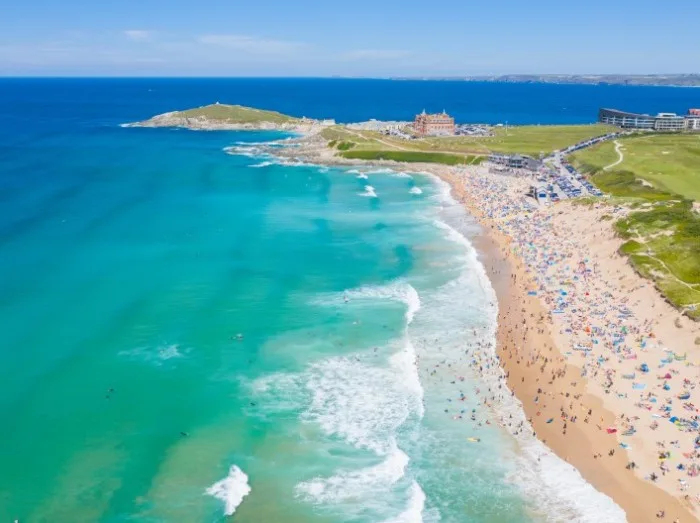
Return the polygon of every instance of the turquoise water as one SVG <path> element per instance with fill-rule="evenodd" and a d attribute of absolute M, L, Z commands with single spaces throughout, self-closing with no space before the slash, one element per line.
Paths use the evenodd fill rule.
<path fill-rule="evenodd" d="M 446 194 L 445 187 L 425 175 L 301 165 L 290 166 L 256 156 L 254 143 L 285 138 L 273 133 L 219 133 L 120 128 L 116 121 L 67 123 L 64 130 L 48 116 L 40 132 L 21 128 L 3 138 L 0 192 L 3 208 L 0 226 L 0 419 L 4 420 L 0 455 L 0 521 L 37 522 L 437 522 L 620 521 L 619 510 L 531 439 L 516 439 L 497 422 L 506 415 L 522 416 L 517 406 L 497 390 L 497 370 L 490 361 L 496 317 L 495 296 L 469 241 L 479 228 Z M 488 394 L 504 396 L 487 409 L 482 402 Z"/>

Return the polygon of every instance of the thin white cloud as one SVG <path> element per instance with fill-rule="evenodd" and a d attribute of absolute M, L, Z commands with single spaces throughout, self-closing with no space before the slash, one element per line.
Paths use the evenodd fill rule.
<path fill-rule="evenodd" d="M 348 60 L 393 60 L 407 57 L 410 54 L 406 51 L 396 50 L 370 49 L 362 49 L 345 53 L 343 57 Z"/>
<path fill-rule="evenodd" d="M 211 34 L 198 37 L 198 41 L 203 44 L 212 45 L 234 50 L 242 51 L 253 54 L 267 54 L 271 55 L 292 54 L 308 48 L 308 44 L 299 42 L 262 38 L 248 35 L 226 34 Z"/>
<path fill-rule="evenodd" d="M 150 39 L 153 35 L 153 31 L 143 30 L 132 29 L 130 30 L 124 30 L 123 33 L 126 38 L 132 41 L 145 41 Z"/>

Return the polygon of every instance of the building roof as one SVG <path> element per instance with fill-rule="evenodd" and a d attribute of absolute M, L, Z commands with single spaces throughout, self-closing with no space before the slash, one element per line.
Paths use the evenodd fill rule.
<path fill-rule="evenodd" d="M 601 108 L 600 111 L 604 111 L 608 113 L 619 117 L 638 118 L 654 118 L 648 114 L 642 114 L 623 111 L 615 109 Z"/>

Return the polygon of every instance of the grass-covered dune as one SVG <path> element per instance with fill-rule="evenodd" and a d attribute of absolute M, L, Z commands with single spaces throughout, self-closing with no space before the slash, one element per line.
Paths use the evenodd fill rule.
<path fill-rule="evenodd" d="M 672 200 L 630 213 L 627 217 L 619 221 L 615 225 L 619 235 L 626 240 L 620 251 L 629 256 L 630 261 L 640 274 L 652 280 L 671 303 L 686 311 L 687 315 L 695 319 L 700 319 L 700 215 L 693 210 L 691 200 Z"/>
<path fill-rule="evenodd" d="M 617 232 L 625 241 L 620 250 L 640 274 L 652 280 L 668 300 L 692 318 L 700 321 L 700 216 L 693 201 L 700 200 L 700 134 L 639 134 L 618 139 L 622 161 L 618 163 L 620 156 L 610 141 L 573 154 L 572 161 L 580 170 L 588 173 L 595 184 L 602 190 L 614 197 L 613 201 L 630 209 L 629 214 L 615 224 Z"/>
<path fill-rule="evenodd" d="M 700 320 L 700 214 L 695 210 L 691 199 L 666 191 L 638 178 L 631 171 L 600 171 L 592 175 L 593 182 L 601 189 L 613 197 L 612 203 L 623 205 L 631 210 L 626 217 L 615 223 L 617 234 L 626 242 L 621 247 L 620 252 L 628 257 L 629 261 L 639 274 L 651 280 L 669 301 L 693 319 Z"/>

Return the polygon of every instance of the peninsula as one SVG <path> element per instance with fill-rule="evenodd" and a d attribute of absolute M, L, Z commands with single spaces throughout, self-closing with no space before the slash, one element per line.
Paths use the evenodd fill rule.
<path fill-rule="evenodd" d="M 158 115 L 147 120 L 124 125 L 128 127 L 176 127 L 197 130 L 274 130 L 296 132 L 301 132 L 305 134 L 312 134 L 336 123 L 331 120 L 319 120 L 302 117 L 293 117 L 274 111 L 264 110 L 236 105 L 221 104 L 217 102 L 213 104 L 191 109 L 170 112 Z"/>

